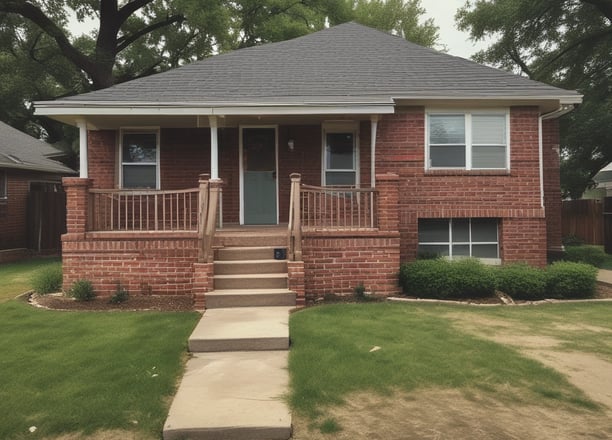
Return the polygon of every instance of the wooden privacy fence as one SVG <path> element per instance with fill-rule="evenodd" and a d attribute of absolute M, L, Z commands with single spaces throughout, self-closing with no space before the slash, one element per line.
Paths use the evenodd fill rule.
<path fill-rule="evenodd" d="M 583 240 L 586 244 L 599 245 L 604 245 L 603 208 L 603 203 L 599 200 L 573 200 L 562 202 L 562 237 L 575 236 Z"/>
<path fill-rule="evenodd" d="M 61 248 L 61 235 L 66 232 L 66 195 L 64 191 L 31 191 L 28 193 L 27 206 L 27 214 L 28 248 L 38 251 L 47 250 L 57 250 Z"/>

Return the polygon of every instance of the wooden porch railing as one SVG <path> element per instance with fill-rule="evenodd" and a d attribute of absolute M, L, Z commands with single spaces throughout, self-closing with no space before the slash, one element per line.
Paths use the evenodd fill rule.
<path fill-rule="evenodd" d="M 288 226 L 288 258 L 292 261 L 302 261 L 302 250 L 301 246 L 302 238 L 302 232 L 300 208 L 300 189 L 301 175 L 297 173 L 293 173 L 290 175 L 291 181 L 289 217 Z"/>
<path fill-rule="evenodd" d="M 301 219 L 302 227 L 306 229 L 317 229 L 324 230 L 328 229 L 343 230 L 373 229 L 377 227 L 376 202 L 377 191 L 372 188 L 332 187 L 321 187 L 301 185 Z"/>
<path fill-rule="evenodd" d="M 222 182 L 220 179 L 209 179 L 209 174 L 201 174 L 199 182 L 199 216 L 198 235 L 201 245 L 199 258 L 200 262 L 212 263 L 214 260 L 213 245 L 217 222 L 223 222 L 217 218 L 217 214 L 220 201 L 220 197 Z"/>
<path fill-rule="evenodd" d="M 94 231 L 156 231 L 197 230 L 198 224 L 198 196 L 199 188 L 192 189 L 169 191 L 143 190 L 132 191 L 118 190 L 90 190 L 89 214 L 88 229 Z"/>

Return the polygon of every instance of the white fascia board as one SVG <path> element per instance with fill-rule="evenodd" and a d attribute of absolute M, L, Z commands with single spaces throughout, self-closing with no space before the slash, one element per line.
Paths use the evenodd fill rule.
<path fill-rule="evenodd" d="M 140 103 L 136 104 L 113 103 L 103 104 L 99 103 L 54 101 L 56 102 L 35 102 L 35 115 L 80 115 L 84 116 L 97 115 L 197 115 L 205 116 L 224 115 L 293 115 L 340 114 L 394 114 L 394 106 L 393 102 L 348 103 L 286 104 L 238 105 L 228 104 L 216 106 L 188 106 Z"/>
<path fill-rule="evenodd" d="M 433 100 L 438 101 L 442 100 L 455 101 L 466 101 L 470 100 L 477 101 L 529 101 L 558 100 L 562 104 L 578 104 L 582 103 L 583 94 L 573 94 L 571 95 L 559 95 L 555 96 L 551 95 L 530 95 L 526 96 L 520 95 L 489 95 L 485 96 L 473 95 L 467 95 L 463 96 L 455 95 L 448 96 L 442 95 L 422 95 L 394 96 L 394 101 L 427 100 Z"/>

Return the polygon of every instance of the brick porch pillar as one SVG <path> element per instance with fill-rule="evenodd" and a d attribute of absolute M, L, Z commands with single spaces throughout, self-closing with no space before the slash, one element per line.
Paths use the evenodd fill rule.
<path fill-rule="evenodd" d="M 399 199 L 399 176 L 396 174 L 388 173 L 386 174 L 380 174 L 376 175 L 376 188 L 378 191 L 377 203 L 378 223 L 378 227 L 380 231 L 399 231 L 399 209 L 398 205 Z"/>
<path fill-rule="evenodd" d="M 66 221 L 67 235 L 79 234 L 84 235 L 87 230 L 87 225 L 89 210 L 89 189 L 92 185 L 92 179 L 87 178 L 69 177 L 63 177 L 62 182 L 66 192 Z"/>

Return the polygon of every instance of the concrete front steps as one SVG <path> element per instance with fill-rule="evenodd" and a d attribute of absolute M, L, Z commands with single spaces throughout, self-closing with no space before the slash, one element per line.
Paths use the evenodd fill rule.
<path fill-rule="evenodd" d="M 189 339 L 189 350 L 193 352 L 165 423 L 163 434 L 165 440 L 285 440 L 291 437 L 291 414 L 283 398 L 289 387 L 287 360 L 289 344 L 289 312 L 296 302 L 295 294 L 287 289 L 287 261 L 273 259 L 275 247 L 263 246 L 258 241 L 255 246 L 217 249 L 215 253 L 215 290 L 206 294 L 206 311 Z"/>

